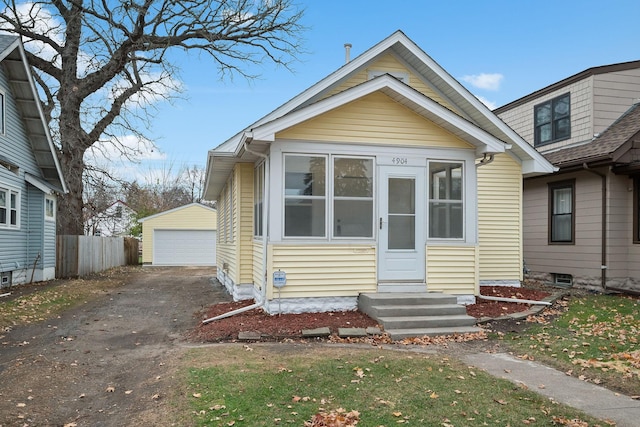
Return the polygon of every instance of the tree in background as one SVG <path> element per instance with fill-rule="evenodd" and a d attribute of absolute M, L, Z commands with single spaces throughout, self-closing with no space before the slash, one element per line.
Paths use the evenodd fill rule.
<path fill-rule="evenodd" d="M 287 66 L 300 51 L 301 13 L 290 0 L 132 0 L 113 1 L 93 0 L 49 0 L 24 2 L 6 1 L 0 15 L 0 25 L 4 30 L 21 36 L 27 49 L 27 58 L 35 70 L 35 79 L 41 93 L 44 111 L 57 144 L 58 154 L 69 191 L 58 203 L 58 233 L 63 234 L 83 234 L 84 178 L 87 165 L 84 156 L 88 149 L 100 142 L 108 142 L 119 149 L 124 156 L 133 156 L 138 148 L 125 145 L 122 139 L 131 135 L 144 139 L 144 131 L 152 117 L 154 102 L 172 98 L 180 88 L 175 77 L 179 69 L 168 60 L 169 53 L 182 51 L 204 53 L 211 59 L 221 77 L 234 73 L 253 79 L 249 66 L 266 62 Z"/>

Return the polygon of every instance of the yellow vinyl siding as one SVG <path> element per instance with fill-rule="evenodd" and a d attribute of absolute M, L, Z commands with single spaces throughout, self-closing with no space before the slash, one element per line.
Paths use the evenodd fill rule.
<path fill-rule="evenodd" d="M 276 138 L 320 141 L 364 143 L 373 143 L 391 145 L 418 146 L 422 147 L 473 148 L 466 142 L 394 101 L 384 94 L 376 92 L 285 130 L 277 134 Z"/>
<path fill-rule="evenodd" d="M 253 265 L 252 263 L 253 280 L 254 286 L 256 290 L 260 290 L 262 287 L 264 279 L 263 263 L 264 247 L 263 242 L 258 240 L 254 240 L 252 254 L 253 252 Z"/>
<path fill-rule="evenodd" d="M 427 290 L 448 293 L 458 295 L 475 295 L 479 292 L 478 285 L 478 251 L 476 246 L 427 246 Z"/>
<path fill-rule="evenodd" d="M 272 271 L 283 270 L 286 274 L 287 282 L 281 291 L 282 298 L 352 296 L 356 296 L 361 292 L 375 292 L 377 288 L 376 275 L 376 253 L 374 248 L 369 245 L 323 245 L 307 246 L 285 245 L 269 245 L 269 275 L 268 279 L 269 283 L 267 298 L 271 299 L 277 296 L 278 292 L 272 288 Z"/>
<path fill-rule="evenodd" d="M 522 254 L 522 175 L 521 166 L 514 160 L 506 154 L 496 155 L 494 162 L 478 168 L 478 229 L 480 260 L 480 280 L 522 280 L 523 259 Z"/>
<path fill-rule="evenodd" d="M 143 263 L 153 263 L 153 238 L 155 229 L 187 229 L 191 230 L 195 229 L 212 230 L 217 230 L 217 212 L 205 207 L 196 205 L 192 205 L 184 208 L 162 214 L 143 222 L 142 240 L 143 242 Z"/>
<path fill-rule="evenodd" d="M 387 54 L 380 57 L 365 68 L 341 84 L 330 92 L 327 97 L 341 92 L 364 82 L 368 80 L 370 71 L 380 71 L 392 73 L 406 73 L 410 76 L 408 85 L 447 108 L 453 111 L 452 105 L 442 98 L 443 97 L 418 77 L 402 64 L 391 54 Z"/>

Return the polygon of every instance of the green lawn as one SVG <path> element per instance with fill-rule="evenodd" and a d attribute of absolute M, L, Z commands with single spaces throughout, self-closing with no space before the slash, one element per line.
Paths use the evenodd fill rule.
<path fill-rule="evenodd" d="M 564 421 L 577 418 L 597 426 L 597 421 L 571 408 L 551 403 L 548 399 L 503 380 L 497 379 L 445 356 L 381 350 L 377 348 L 364 349 L 324 346 L 299 346 L 293 352 L 280 345 L 262 345 L 242 346 L 235 344 L 192 350 L 184 361 L 184 375 L 189 387 L 186 392 L 196 426 L 263 426 L 286 425 L 302 426 L 317 413 L 334 414 L 354 412 L 359 418 L 358 427 L 394 426 L 399 424 L 449 426 L 488 425 L 561 425 Z M 325 424 L 336 426 L 353 424 Z"/>
<path fill-rule="evenodd" d="M 503 338 L 508 345 L 520 354 L 556 367 L 576 377 L 631 395 L 640 395 L 640 348 L 638 344 L 640 337 L 640 301 L 636 298 L 611 295 L 585 295 L 570 298 L 563 313 L 551 321 L 540 319 L 541 323 L 533 324 L 523 332 L 507 334 Z"/>

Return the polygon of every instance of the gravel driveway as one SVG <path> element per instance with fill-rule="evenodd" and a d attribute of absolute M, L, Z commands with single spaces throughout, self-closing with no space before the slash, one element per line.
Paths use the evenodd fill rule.
<path fill-rule="evenodd" d="M 171 410 L 167 397 L 177 392 L 175 376 L 180 357 L 185 348 L 181 336 L 200 321 L 193 315 L 205 306 L 230 299 L 220 285 L 212 285 L 209 279 L 215 275 L 215 269 L 196 267 L 146 267 L 132 270 L 127 274 L 126 285 L 65 313 L 61 317 L 34 325 L 18 327 L 6 334 L 0 347 L 0 426 L 93 426 L 168 425 L 167 416 Z"/>

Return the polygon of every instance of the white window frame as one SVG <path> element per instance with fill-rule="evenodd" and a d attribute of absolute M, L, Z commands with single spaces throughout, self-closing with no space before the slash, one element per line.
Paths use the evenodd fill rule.
<path fill-rule="evenodd" d="M 5 193 L 5 197 L 6 205 L 4 208 L 6 209 L 5 222 L 0 222 L 0 228 L 7 229 L 20 229 L 21 205 L 21 192 L 17 189 L 6 186 L 0 187 L 0 192 Z M 14 209 L 16 213 L 16 224 L 11 224 L 11 213 Z M 15 209 L 11 207 L 11 196 L 15 194 L 16 204 Z"/>
<path fill-rule="evenodd" d="M 343 155 L 337 154 L 329 155 L 330 161 L 330 171 L 329 175 L 331 179 L 330 206 L 331 206 L 330 213 L 331 217 L 327 219 L 331 233 L 331 240 L 371 240 L 375 239 L 376 209 L 376 168 L 375 158 L 371 156 Z M 334 193 L 334 183 L 335 159 L 346 159 L 354 159 L 371 160 L 372 164 L 372 197 L 337 197 Z M 335 236 L 334 233 L 334 219 L 335 200 L 354 201 L 371 201 L 372 205 L 372 213 L 371 236 Z"/>
<path fill-rule="evenodd" d="M 266 207 L 264 206 L 265 180 L 265 163 L 263 162 L 254 168 L 254 227 L 253 231 L 255 239 L 262 239 L 264 233 L 263 214 Z M 257 209 L 259 205 L 261 209 Z"/>
<path fill-rule="evenodd" d="M 426 171 L 427 175 L 427 239 L 432 241 L 436 240 L 441 241 L 450 241 L 457 242 L 466 241 L 467 225 L 468 218 L 466 209 L 467 201 L 467 195 L 466 162 L 462 160 L 448 159 L 438 159 L 432 158 L 427 160 L 427 167 Z M 459 164 L 461 168 L 461 200 L 447 199 L 430 199 L 429 194 L 432 185 L 430 173 L 430 163 L 438 163 Z M 432 201 L 436 201 L 440 203 L 448 203 L 452 204 L 457 203 L 461 203 L 462 223 L 462 237 L 432 237 L 430 233 L 432 217 L 430 217 L 431 205 Z"/>
<path fill-rule="evenodd" d="M 282 186 L 280 191 L 282 192 L 282 239 L 287 241 L 292 240 L 335 241 L 363 241 L 370 242 L 375 241 L 376 237 L 375 229 L 376 223 L 376 188 L 377 170 L 375 157 L 371 156 L 352 154 L 333 154 L 312 152 L 304 153 L 284 152 L 282 156 Z M 324 196 L 303 196 L 302 198 L 312 200 L 317 200 L 324 199 L 325 203 L 325 215 L 324 236 L 289 236 L 285 235 L 285 231 L 286 227 L 285 223 L 286 215 L 284 215 L 287 199 L 297 199 L 301 198 L 299 195 L 285 195 L 285 166 L 287 157 L 321 157 L 325 158 L 325 192 Z M 337 200 L 372 200 L 372 213 L 371 236 L 366 237 L 352 236 L 334 236 L 334 204 L 336 197 L 334 194 L 334 159 L 339 158 L 363 159 L 372 161 L 372 197 L 368 198 L 360 197 L 338 197 Z"/>
<path fill-rule="evenodd" d="M 56 220 L 56 200 L 54 197 L 50 196 L 45 196 L 44 212 L 44 216 L 45 220 L 55 222 Z M 52 210 L 51 215 L 49 215 L 48 207 L 50 203 L 51 204 Z"/>

